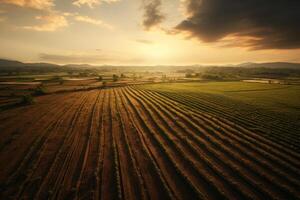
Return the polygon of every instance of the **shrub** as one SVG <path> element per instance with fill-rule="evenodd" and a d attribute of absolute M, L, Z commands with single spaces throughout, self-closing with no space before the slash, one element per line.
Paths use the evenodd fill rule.
<path fill-rule="evenodd" d="M 79 75 L 81 77 L 87 77 L 88 76 L 88 72 L 80 72 Z"/>
<path fill-rule="evenodd" d="M 37 87 L 35 90 L 34 94 L 37 95 L 42 95 L 46 94 L 46 90 L 42 87 Z"/>
<path fill-rule="evenodd" d="M 209 74 L 206 74 L 202 75 L 202 78 L 208 80 L 223 80 L 223 77 L 218 75 Z"/>
<path fill-rule="evenodd" d="M 114 82 L 118 81 L 119 77 L 118 75 L 114 74 L 113 75 L 113 80 Z"/>
<path fill-rule="evenodd" d="M 186 73 L 185 76 L 187 78 L 193 78 L 193 75 L 190 73 Z"/>
<path fill-rule="evenodd" d="M 27 95 L 23 95 L 21 100 L 21 104 L 24 105 L 30 105 L 34 103 L 34 99 L 33 99 L 32 95 L 28 94 Z"/>
<path fill-rule="evenodd" d="M 64 77 L 58 76 L 54 76 L 51 80 L 51 81 L 56 82 L 58 82 L 58 84 L 62 85 L 64 81 L 63 78 Z"/>

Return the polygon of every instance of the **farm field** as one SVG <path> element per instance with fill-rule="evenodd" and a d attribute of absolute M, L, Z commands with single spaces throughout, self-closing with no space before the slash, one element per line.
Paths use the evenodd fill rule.
<path fill-rule="evenodd" d="M 253 83 L 226 82 L 222 83 L 193 83 L 155 84 L 132 86 L 48 95 L 37 97 L 34 105 L 24 106 L 0 112 L 0 199 L 299 199 L 300 194 L 299 113 L 299 86 L 266 85 Z M 283 105 L 279 103 L 285 95 L 289 95 L 288 101 Z M 271 97 L 273 102 L 267 102 Z"/>
<path fill-rule="evenodd" d="M 111 72 L 107 72 L 106 74 L 102 74 L 96 77 L 95 74 L 86 77 L 82 77 L 78 75 L 70 76 L 60 74 L 60 76 L 54 74 L 42 75 L 35 74 L 35 75 L 6 76 L 0 76 L 0 111 L 17 106 L 23 103 L 23 99 L 27 96 L 38 96 L 47 94 L 60 93 L 81 91 L 85 91 L 95 89 L 124 86 L 129 85 L 137 85 L 141 84 L 158 82 L 162 82 L 167 80 L 158 79 L 157 76 L 161 73 L 152 73 L 147 77 L 142 78 L 142 76 L 136 77 L 135 73 L 129 77 L 123 74 L 119 75 L 111 74 Z M 179 79 L 179 75 L 168 73 L 168 75 L 172 75 L 171 79 L 173 80 L 176 78 L 177 82 Z M 112 80 L 114 75 L 116 76 L 116 80 Z"/>
<path fill-rule="evenodd" d="M 235 123 L 266 136 L 274 141 L 279 142 L 293 148 L 299 152 L 300 148 L 300 85 L 289 85 L 271 84 L 257 83 L 235 82 L 207 82 L 205 83 L 179 83 L 139 86 L 138 89 L 157 92 L 161 95 L 179 102 L 192 109 L 230 120 Z"/>

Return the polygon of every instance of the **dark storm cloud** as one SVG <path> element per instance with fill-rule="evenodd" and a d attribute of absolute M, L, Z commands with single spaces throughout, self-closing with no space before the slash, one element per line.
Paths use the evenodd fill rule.
<path fill-rule="evenodd" d="M 143 17 L 143 25 L 146 30 L 148 30 L 160 24 L 165 18 L 163 14 L 161 12 L 161 0 L 144 0 L 143 3 L 144 16 Z"/>
<path fill-rule="evenodd" d="M 243 38 L 239 44 L 238 40 L 234 42 L 233 46 L 245 46 L 254 49 L 293 49 L 300 48 L 300 0 L 185 0 L 185 6 L 187 11 L 188 17 L 178 25 L 176 26 L 176 30 L 185 31 L 205 42 L 215 42 L 229 35 L 241 36 L 237 38 Z"/>

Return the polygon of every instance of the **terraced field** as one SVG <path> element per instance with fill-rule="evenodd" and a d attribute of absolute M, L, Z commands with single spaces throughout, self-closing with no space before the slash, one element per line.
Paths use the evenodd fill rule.
<path fill-rule="evenodd" d="M 165 93 L 147 89 L 142 86 L 136 86 L 60 94 L 56 94 L 39 97 L 36 104 L 0 112 L 0 199 L 193 199 L 300 199 L 300 155 L 295 148 L 286 142 L 281 143 L 270 139 L 263 134 L 233 120 L 204 110 L 202 107 L 210 108 L 214 105 L 203 103 L 187 103 L 185 99 L 194 97 L 174 96 Z"/>

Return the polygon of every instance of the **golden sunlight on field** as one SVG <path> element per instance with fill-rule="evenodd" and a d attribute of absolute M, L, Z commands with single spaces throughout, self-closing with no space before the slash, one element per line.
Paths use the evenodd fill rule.
<path fill-rule="evenodd" d="M 118 0 L 0 0 L 0 200 L 163 200 L 300 200 L 300 6 L 300 0 Z"/>

